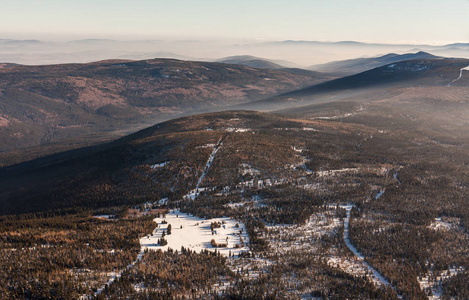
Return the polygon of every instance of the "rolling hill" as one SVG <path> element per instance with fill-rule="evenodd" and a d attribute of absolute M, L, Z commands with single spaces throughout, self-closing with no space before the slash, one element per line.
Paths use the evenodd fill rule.
<path fill-rule="evenodd" d="M 332 77 L 314 72 L 293 70 L 272 70 L 252 68 L 245 66 L 216 63 L 183 61 L 167 59 L 156 59 L 143 61 L 111 60 L 85 64 L 74 64 L 35 66 L 26 66 L 4 65 L 0 70 L 0 134 L 2 141 L 1 152 L 23 149 L 39 145 L 48 145 L 59 141 L 72 144 L 109 139 L 156 122 L 197 111 L 215 110 L 227 105 L 252 101 L 327 80 Z"/>
<path fill-rule="evenodd" d="M 284 60 L 267 59 L 265 58 L 248 55 L 238 55 L 236 56 L 231 56 L 216 60 L 215 62 L 231 64 L 236 64 L 259 68 L 276 69 L 303 69 L 302 67 L 292 62 Z"/>
<path fill-rule="evenodd" d="M 360 58 L 341 61 L 329 62 L 329 63 L 311 66 L 306 69 L 320 72 L 331 73 L 345 76 L 360 73 L 372 69 L 393 63 L 401 61 L 411 60 L 418 59 L 434 59 L 438 58 L 438 57 L 426 52 L 421 51 L 416 53 L 398 54 L 393 53 L 377 57 L 369 58 Z"/>
<path fill-rule="evenodd" d="M 444 98 L 450 97 L 456 90 L 458 100 L 465 101 L 465 95 L 469 89 L 469 76 L 464 76 L 468 71 L 460 71 L 469 65 L 469 59 L 426 59 L 402 61 L 390 64 L 357 74 L 332 80 L 308 87 L 269 98 L 233 107 L 239 109 L 272 110 L 323 102 L 350 99 L 369 98 L 379 99 L 391 95 L 397 95 L 408 92 L 417 93 L 418 90 L 423 95 L 428 95 L 429 91 Z M 453 89 L 449 90 L 449 84 Z"/>

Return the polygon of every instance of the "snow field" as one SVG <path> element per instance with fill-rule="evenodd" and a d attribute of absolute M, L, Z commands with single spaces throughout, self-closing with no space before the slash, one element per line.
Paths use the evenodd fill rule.
<path fill-rule="evenodd" d="M 310 218 L 309 222 L 304 225 L 299 226 L 297 225 L 271 225 L 267 226 L 269 234 L 268 238 L 273 251 L 280 254 L 284 254 L 294 250 L 317 251 L 317 239 L 324 235 L 332 235 L 340 226 L 340 222 L 338 218 L 334 218 L 333 214 L 328 212 L 318 214 L 313 214 Z"/>
<path fill-rule="evenodd" d="M 459 273 L 464 271 L 464 268 L 461 267 L 457 268 L 453 268 L 455 267 L 451 268 L 447 271 L 442 272 L 440 276 L 433 280 L 430 279 L 430 276 L 426 275 L 428 276 L 421 278 L 422 279 L 417 278 L 421 289 L 431 289 L 433 295 L 427 297 L 431 300 L 437 300 L 441 299 L 443 291 L 442 290 L 441 282 L 444 280 L 456 275 Z"/>
<path fill-rule="evenodd" d="M 250 175 L 252 176 L 260 174 L 260 171 L 254 168 L 250 165 L 246 163 L 242 163 L 238 166 L 240 167 L 240 173 L 243 175 Z"/>
<path fill-rule="evenodd" d="M 107 219 L 109 220 L 114 219 L 114 215 L 97 215 L 93 216 L 94 218 L 103 219 Z"/>
<path fill-rule="evenodd" d="M 165 166 L 170 162 L 168 161 L 166 161 L 164 162 L 151 165 L 150 164 L 150 169 L 151 167 L 154 171 L 155 170 L 159 168 L 161 168 Z"/>
<path fill-rule="evenodd" d="M 451 217 L 439 217 L 434 219 L 436 220 L 427 227 L 434 230 L 450 230 L 454 228 L 459 228 L 460 219 L 459 218 Z"/>
<path fill-rule="evenodd" d="M 144 249 L 166 251 L 170 248 L 175 250 L 179 250 L 183 247 L 198 252 L 203 250 L 216 251 L 223 255 L 227 256 L 231 253 L 233 255 L 238 255 L 242 252 L 249 250 L 249 237 L 243 224 L 229 218 L 202 219 L 174 210 L 169 213 L 163 218 L 162 216 L 154 219 L 158 226 L 152 234 L 140 239 L 141 248 Z M 158 245 L 158 241 L 162 236 L 165 231 L 165 238 L 169 244 L 163 246 Z M 227 247 L 214 247 L 210 244 L 213 238 L 217 244 L 227 244 Z M 211 224 L 217 222 L 221 224 L 221 228 L 214 228 L 212 235 Z M 171 234 L 167 235 L 167 227 L 171 223 Z M 243 247 L 241 238 L 245 244 Z"/>
<path fill-rule="evenodd" d="M 239 128 L 230 127 L 223 129 L 228 132 L 249 132 L 252 130 L 249 128 Z"/>

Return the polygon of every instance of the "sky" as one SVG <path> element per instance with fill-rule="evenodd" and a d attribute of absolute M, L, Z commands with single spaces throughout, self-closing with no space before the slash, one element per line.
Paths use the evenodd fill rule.
<path fill-rule="evenodd" d="M 439 44 L 469 41 L 469 0 L 394 0 L 390 1 L 376 0 L 238 0 L 234 1 L 216 0 L 128 0 L 0 0 L 2 15 L 0 19 L 0 38 L 21 39 L 46 39 L 105 38 L 134 40 L 139 39 L 225 39 L 269 41 L 276 40 L 302 40 L 335 41 L 352 40 L 366 42 Z"/>

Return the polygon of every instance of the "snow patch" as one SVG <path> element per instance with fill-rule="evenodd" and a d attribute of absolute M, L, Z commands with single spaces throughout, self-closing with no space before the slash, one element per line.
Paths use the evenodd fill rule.
<path fill-rule="evenodd" d="M 297 146 L 292 146 L 292 149 L 296 152 L 301 153 L 305 150 L 303 148 L 295 147 Z"/>
<path fill-rule="evenodd" d="M 150 169 L 151 167 L 154 171 L 155 170 L 159 168 L 161 168 L 165 166 L 169 163 L 169 161 L 165 161 L 165 162 L 153 164 L 154 165 L 150 165 Z"/>
<path fill-rule="evenodd" d="M 252 130 L 249 128 L 241 128 L 227 127 L 229 128 L 225 128 L 224 130 L 230 132 L 248 132 Z"/>
<path fill-rule="evenodd" d="M 355 115 L 352 113 L 345 113 L 347 114 L 334 116 L 328 117 L 316 117 L 312 119 L 327 120 L 331 120 L 344 118 L 349 117 Z"/>
<path fill-rule="evenodd" d="M 460 220 L 459 218 L 451 217 L 437 217 L 439 218 L 435 218 L 434 222 L 433 222 L 427 227 L 434 230 L 442 230 L 446 231 L 459 227 Z"/>
<path fill-rule="evenodd" d="M 116 217 L 113 215 L 97 215 L 92 217 L 102 219 L 109 219 L 107 220 L 113 219 Z"/>
<path fill-rule="evenodd" d="M 360 168 L 344 168 L 340 169 L 333 170 L 319 171 L 315 173 L 320 177 L 327 176 L 333 176 L 337 174 L 344 173 L 348 173 L 346 172 L 353 173 L 358 173 L 359 169 Z"/>
<path fill-rule="evenodd" d="M 246 163 L 241 163 L 240 166 L 240 173 L 243 175 L 250 175 L 252 176 L 260 174 L 260 171 L 256 169 L 252 168 L 252 166 Z"/>
<path fill-rule="evenodd" d="M 211 148 L 216 147 L 216 144 L 206 144 L 204 145 L 195 147 L 198 148 Z"/>
<path fill-rule="evenodd" d="M 446 271 L 441 272 L 441 275 L 436 277 L 434 280 L 431 280 L 429 275 L 421 278 L 422 279 L 417 278 L 420 286 L 422 290 L 426 291 L 431 290 L 433 296 L 427 296 L 431 300 L 440 300 L 443 294 L 443 291 L 441 283 L 445 280 L 462 272 L 464 272 L 465 269 L 462 267 L 455 268 L 454 266 Z"/>
<path fill-rule="evenodd" d="M 183 247 L 198 252 L 205 250 L 213 251 L 217 250 L 221 254 L 227 256 L 231 253 L 233 255 L 239 255 L 241 252 L 248 251 L 249 238 L 246 232 L 244 224 L 226 217 L 224 218 L 204 219 L 196 217 L 175 210 L 165 215 L 165 218 L 155 218 L 154 221 L 159 225 L 152 234 L 140 239 L 142 249 L 156 250 L 160 249 L 163 251 L 170 249 L 179 250 Z M 165 231 L 164 239 L 169 243 L 164 246 L 158 245 L 158 241 L 162 236 Z M 211 243 L 213 238 L 217 244 L 226 244 L 226 247 L 213 247 Z M 220 228 L 214 228 L 212 235 L 211 223 L 220 223 Z M 169 224 L 171 224 L 171 234 L 167 235 L 167 229 Z"/>

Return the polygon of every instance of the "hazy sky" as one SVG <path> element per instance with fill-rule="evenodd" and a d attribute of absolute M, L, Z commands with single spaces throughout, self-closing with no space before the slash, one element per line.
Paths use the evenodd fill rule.
<path fill-rule="evenodd" d="M 1 15 L 0 22 L 0 38 L 88 38 L 166 38 L 170 37 L 199 39 L 208 38 L 286 40 L 284 39 L 333 41 L 346 40 L 354 40 L 368 42 L 409 42 L 432 43 L 469 42 L 469 0 L 321 0 L 231 0 L 131 0 L 0 0 Z"/>

